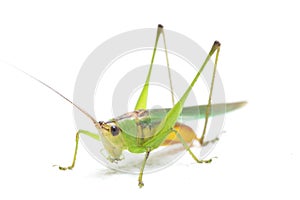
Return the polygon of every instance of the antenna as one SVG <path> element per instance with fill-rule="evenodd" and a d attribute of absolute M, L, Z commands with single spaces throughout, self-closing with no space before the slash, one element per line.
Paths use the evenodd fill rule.
<path fill-rule="evenodd" d="M 66 97 L 56 90 L 44 82 L 30 74 L 17 67 L 13 65 L 9 64 L 11 66 L 17 70 L 21 72 L 34 80 L 45 86 L 52 91 L 57 94 L 64 99 L 70 103 L 85 115 L 95 123 L 93 124 L 97 124 L 98 123 L 90 114 L 80 107 L 74 103 Z"/>

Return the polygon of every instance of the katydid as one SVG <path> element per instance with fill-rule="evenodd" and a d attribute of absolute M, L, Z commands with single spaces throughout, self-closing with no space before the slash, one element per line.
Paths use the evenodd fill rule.
<path fill-rule="evenodd" d="M 165 34 L 162 25 L 158 25 L 156 37 L 150 65 L 146 80 L 143 87 L 135 107 L 134 111 L 126 113 L 118 117 L 113 118 L 106 122 L 97 120 L 83 109 L 54 89 L 40 80 L 24 72 L 26 74 L 56 93 L 73 105 L 91 120 L 99 133 L 93 133 L 86 130 L 78 130 L 76 134 L 76 142 L 74 155 L 72 164 L 67 167 L 57 166 L 61 170 L 70 170 L 74 168 L 77 154 L 79 138 L 80 134 L 86 135 L 102 143 L 109 156 L 107 159 L 114 163 L 122 160 L 121 156 L 123 151 L 128 151 L 135 154 L 144 154 L 145 156 L 138 177 L 138 187 L 144 187 L 143 176 L 144 169 L 147 164 L 147 160 L 152 151 L 160 147 L 177 143 L 181 143 L 197 163 L 210 163 L 213 159 L 204 160 L 198 159 L 196 155 L 192 152 L 189 145 L 192 141 L 196 140 L 203 146 L 218 139 L 218 138 L 209 141 L 205 141 L 206 128 L 208 123 L 208 118 L 243 107 L 247 102 L 240 102 L 221 104 L 211 104 L 214 79 L 216 72 L 218 58 L 220 50 L 220 43 L 215 41 L 210 51 L 195 77 L 179 100 L 175 103 L 167 50 Z M 148 90 L 150 83 L 151 74 L 159 39 L 161 35 L 163 36 L 167 65 L 168 69 L 173 107 L 162 109 L 147 109 Z M 215 53 L 215 59 L 212 80 L 210 85 L 209 96 L 207 105 L 184 107 L 184 104 L 191 91 L 209 60 Z M 187 120 L 197 120 L 203 118 L 205 119 L 204 128 L 201 137 L 197 137 L 196 133 L 191 128 L 180 121 L 179 118 Z M 211 112 L 213 106 L 215 112 Z M 226 107 L 226 110 L 220 109 Z"/>

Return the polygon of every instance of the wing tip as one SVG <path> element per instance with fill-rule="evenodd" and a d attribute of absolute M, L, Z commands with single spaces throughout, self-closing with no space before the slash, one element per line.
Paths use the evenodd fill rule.
<path fill-rule="evenodd" d="M 237 103 L 239 108 L 246 106 L 248 103 L 247 101 L 239 101 L 241 102 L 236 102 L 236 105 Z"/>
<path fill-rule="evenodd" d="M 226 106 L 226 112 L 232 111 L 238 109 L 242 108 L 243 107 L 249 103 L 246 101 L 239 101 L 241 102 L 237 102 L 225 104 Z"/>

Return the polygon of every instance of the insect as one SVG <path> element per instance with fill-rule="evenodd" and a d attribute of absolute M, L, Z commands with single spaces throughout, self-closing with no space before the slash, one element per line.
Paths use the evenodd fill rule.
<path fill-rule="evenodd" d="M 196 155 L 190 150 L 190 143 L 196 139 L 202 147 L 219 139 L 217 138 L 207 141 L 205 140 L 208 118 L 220 114 L 234 110 L 244 106 L 247 102 L 239 102 L 223 104 L 211 104 L 212 98 L 212 94 L 220 48 L 221 44 L 217 41 L 214 42 L 205 60 L 193 80 L 179 100 L 175 103 L 167 51 L 164 31 L 162 25 L 158 25 L 156 37 L 149 70 L 142 90 L 136 104 L 134 111 L 126 113 L 120 116 L 113 118 L 106 122 L 97 120 L 82 108 L 42 81 L 24 72 L 26 74 L 56 93 L 70 103 L 90 119 L 98 131 L 98 133 L 93 133 L 86 130 L 78 130 L 76 134 L 76 141 L 72 165 L 66 167 L 58 166 L 59 170 L 70 170 L 74 168 L 76 160 L 79 139 L 81 134 L 88 136 L 102 143 L 108 155 L 107 159 L 112 162 L 121 162 L 123 152 L 127 151 L 134 154 L 144 154 L 144 159 L 140 168 L 138 179 L 138 186 L 143 188 L 143 173 L 150 154 L 156 149 L 162 146 L 166 146 L 181 143 L 197 163 L 210 163 L 213 159 L 204 160 L 198 159 Z M 148 90 L 150 83 L 152 69 L 159 39 L 162 34 L 164 44 L 169 76 L 173 107 L 168 109 L 147 109 Z M 215 54 L 215 60 L 207 105 L 184 107 L 184 104 L 192 89 L 210 59 Z M 183 123 L 179 122 L 179 116 L 191 120 L 203 118 L 205 119 L 203 131 L 201 137 L 197 136 L 193 129 Z M 226 111 L 220 109 L 226 105 Z M 212 105 L 214 108 L 214 113 L 211 112 Z"/>

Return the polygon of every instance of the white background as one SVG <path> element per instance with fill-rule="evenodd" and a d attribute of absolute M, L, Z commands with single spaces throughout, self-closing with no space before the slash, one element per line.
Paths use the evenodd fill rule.
<path fill-rule="evenodd" d="M 251 1 L 247 2 L 235 1 L 210 1 L 206 4 L 199 1 L 186 1 L 179 3 L 175 1 L 128 1 L 103 2 L 89 1 L 80 4 L 76 1 L 43 3 L 39 1 L 12 1 L 0 3 L 0 59 L 15 65 L 45 81 L 68 97 L 72 97 L 73 87 L 78 72 L 82 64 L 91 51 L 104 41 L 117 34 L 134 29 L 156 27 L 159 22 L 168 29 L 179 32 L 189 37 L 208 50 L 215 38 L 222 42 L 219 69 L 226 91 L 227 101 L 247 100 L 249 104 L 244 108 L 227 116 L 224 129 L 226 133 L 211 155 L 220 157 L 209 165 L 198 165 L 187 155 L 173 166 L 156 173 L 144 175 L 145 186 L 142 190 L 137 187 L 137 175 L 115 173 L 96 162 L 80 145 L 77 166 L 73 171 L 62 172 L 52 167 L 52 164 L 70 164 L 73 153 L 74 139 L 76 130 L 73 121 L 72 107 L 45 88 L 13 69 L 1 64 L 0 73 L 0 121 L 1 125 L 0 140 L 0 199 L 15 199 L 19 198 L 44 199 L 119 199 L 127 198 L 134 199 L 222 199 L 245 199 L 264 198 L 299 199 L 300 159 L 298 118 L 299 118 L 299 61 L 299 7 L 296 1 Z"/>

